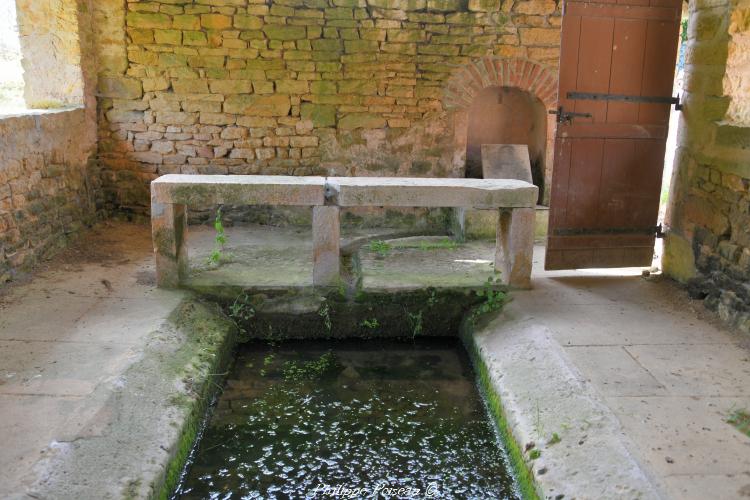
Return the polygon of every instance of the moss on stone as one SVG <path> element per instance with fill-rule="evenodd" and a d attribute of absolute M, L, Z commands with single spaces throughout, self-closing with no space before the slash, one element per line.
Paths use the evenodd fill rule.
<path fill-rule="evenodd" d="M 221 374 L 225 372 L 231 361 L 236 338 L 236 327 L 221 311 L 217 306 L 193 300 L 183 303 L 169 319 L 179 328 L 187 333 L 187 340 L 181 348 L 171 356 L 167 364 L 166 372 L 181 380 L 190 393 L 176 393 L 169 401 L 174 405 L 185 409 L 187 415 L 180 431 L 180 437 L 173 449 L 173 455 L 167 466 L 163 482 L 154 486 L 155 498 L 167 500 L 171 496 L 178 484 L 205 418 L 209 406 L 220 387 Z"/>
<path fill-rule="evenodd" d="M 508 454 L 509 461 L 518 485 L 520 495 L 525 500 L 538 500 L 542 498 L 536 487 L 532 471 L 524 458 L 522 450 L 514 437 L 503 408 L 501 399 L 493 387 L 488 368 L 484 362 L 473 337 L 473 330 L 471 324 L 468 320 L 462 324 L 461 337 L 474 367 L 480 391 L 483 395 L 498 431 L 501 440 Z"/>

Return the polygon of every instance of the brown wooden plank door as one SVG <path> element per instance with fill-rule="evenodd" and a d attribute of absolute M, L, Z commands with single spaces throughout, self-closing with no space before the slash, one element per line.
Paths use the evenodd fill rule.
<path fill-rule="evenodd" d="M 550 217 L 545 265 L 546 269 L 648 266 L 652 262 L 670 109 L 671 105 L 663 100 L 672 97 L 681 8 L 680 0 L 631 0 L 590 2 L 565 0 L 563 12 L 559 89 L 559 103 L 550 204 Z M 567 120 L 561 118 L 560 111 L 573 114 Z"/>

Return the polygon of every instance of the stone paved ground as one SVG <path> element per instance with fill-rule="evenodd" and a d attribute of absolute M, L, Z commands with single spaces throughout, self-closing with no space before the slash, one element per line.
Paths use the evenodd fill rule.
<path fill-rule="evenodd" d="M 622 441 L 653 483 L 667 498 L 736 498 L 750 495 L 750 440 L 725 422 L 731 410 L 750 407 L 750 353 L 747 339 L 718 328 L 698 303 L 690 302 L 667 281 L 642 279 L 634 269 L 615 277 L 587 271 L 550 273 L 536 270 L 533 291 L 517 292 L 506 312 L 514 317 L 506 326 L 534 324 L 553 348 L 560 350 L 578 382 L 615 417 Z M 107 392 L 116 392 L 118 377 L 139 358 L 149 332 L 160 326 L 183 295 L 154 289 L 148 228 L 118 224 L 103 227 L 80 251 L 52 264 L 28 283 L 10 287 L 0 298 L 0 443 L 0 497 L 26 498 L 21 493 L 43 473 L 42 462 L 57 445 L 100 433 Z M 450 278 L 466 279 L 468 266 L 477 265 L 477 280 L 492 256 L 492 244 L 474 244 L 465 249 L 399 250 L 384 260 L 365 258 L 365 275 L 376 285 L 379 269 L 399 268 L 400 259 L 408 259 L 414 271 L 424 262 L 425 268 Z M 290 257 L 274 263 L 277 268 L 296 263 L 304 269 L 308 240 L 305 230 L 255 228 L 251 236 L 239 237 L 246 230 L 230 228 L 230 252 L 232 241 L 286 249 Z M 191 241 L 195 264 L 208 253 L 211 231 L 193 231 Z M 392 286 L 398 286 L 398 273 L 388 273 Z M 106 475 L 108 463 L 102 459 L 100 475 Z M 562 446 L 569 446 L 561 429 Z"/>
<path fill-rule="evenodd" d="M 656 278 L 642 279 L 638 268 L 615 273 L 599 271 L 547 272 L 542 270 L 543 248 L 537 247 L 533 291 L 514 293 L 514 300 L 490 336 L 516 337 L 515 341 L 548 342 L 561 347 L 566 365 L 578 379 L 580 391 L 605 404 L 620 424 L 621 441 L 664 497 L 677 499 L 732 498 L 750 497 L 750 439 L 725 422 L 736 409 L 750 409 L 750 338 L 724 330 L 699 301 L 691 301 L 669 281 Z M 559 432 L 565 444 L 565 434 L 573 433 L 559 415 L 554 415 L 555 403 L 541 397 L 540 406 L 547 433 Z M 541 391 L 529 386 L 527 396 L 532 398 Z M 537 358 L 532 365 L 538 366 L 544 362 Z"/>

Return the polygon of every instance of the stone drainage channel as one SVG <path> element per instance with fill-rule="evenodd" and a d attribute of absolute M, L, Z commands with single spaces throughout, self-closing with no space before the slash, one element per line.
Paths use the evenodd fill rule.
<path fill-rule="evenodd" d="M 237 341 L 236 354 L 213 372 L 227 375 L 223 383 L 215 376 L 209 392 L 214 404 L 204 408 L 202 424 L 191 426 L 194 444 L 185 435 L 185 448 L 174 460 L 161 496 L 172 498 L 236 498 L 344 497 L 481 498 L 538 498 L 527 465 L 503 418 L 497 395 L 491 390 L 486 370 L 471 339 L 471 330 L 503 305 L 505 291 L 489 284 L 483 289 L 427 290 L 363 294 L 350 298 L 337 291 L 322 295 L 312 291 L 219 291 L 211 295 L 237 330 L 228 342 Z"/>

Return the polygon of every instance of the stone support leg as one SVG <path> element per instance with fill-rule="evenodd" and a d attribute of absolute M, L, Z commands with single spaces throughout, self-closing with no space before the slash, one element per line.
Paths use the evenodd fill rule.
<path fill-rule="evenodd" d="M 340 208 L 335 206 L 314 206 L 313 211 L 313 285 L 318 286 L 337 286 L 341 280 L 340 269 Z"/>
<path fill-rule="evenodd" d="M 187 211 L 185 205 L 160 203 L 152 200 L 152 235 L 154 247 L 156 266 L 157 286 L 164 288 L 177 288 L 182 278 L 187 274 L 188 266 L 188 261 L 186 241 L 187 235 Z"/>
<path fill-rule="evenodd" d="M 500 272 L 502 282 L 514 288 L 526 289 L 531 287 L 530 282 L 533 253 L 535 213 L 534 208 L 518 208 L 514 209 L 500 209 L 496 236 L 495 269 Z"/>

